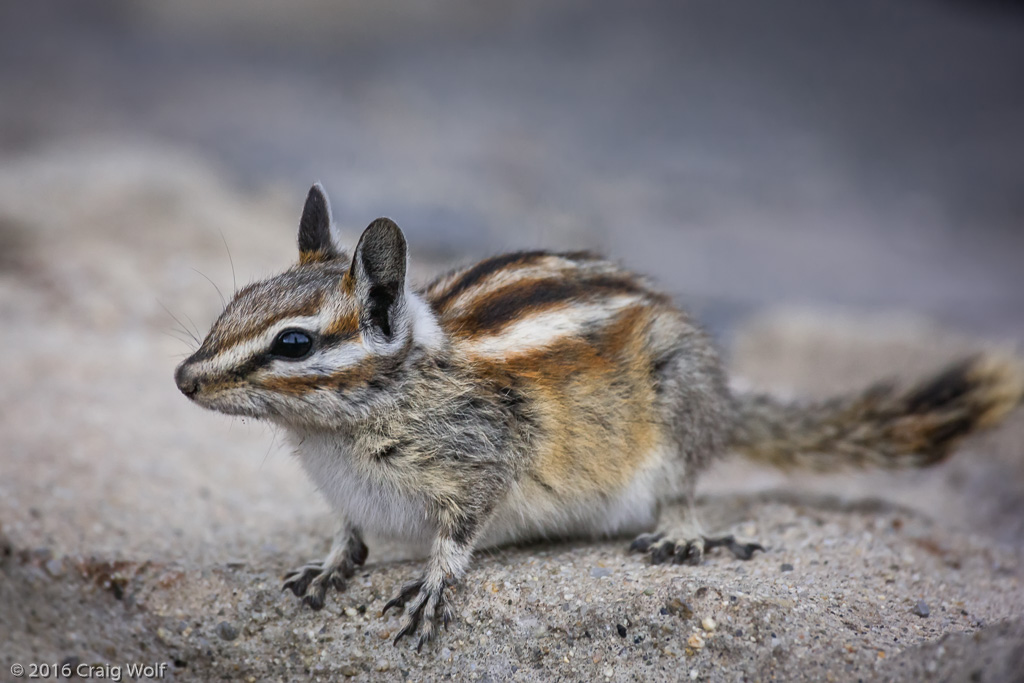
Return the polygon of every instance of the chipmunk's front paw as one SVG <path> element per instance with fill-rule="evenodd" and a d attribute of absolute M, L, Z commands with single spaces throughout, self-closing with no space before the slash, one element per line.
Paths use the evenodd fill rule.
<path fill-rule="evenodd" d="M 666 538 L 663 533 L 641 534 L 631 544 L 630 551 L 648 553 L 652 564 L 671 563 L 675 564 L 700 565 L 706 552 L 718 547 L 726 547 L 737 559 L 750 560 L 756 550 L 765 550 L 760 544 L 754 543 L 740 544 L 731 535 L 717 538 L 700 537 L 695 539 L 677 540 Z"/>
<path fill-rule="evenodd" d="M 284 576 L 283 590 L 291 590 L 295 596 L 301 598 L 305 604 L 314 610 L 319 610 L 323 608 L 327 591 L 330 586 L 340 592 L 345 590 L 347 579 L 353 575 L 357 566 L 364 563 L 367 553 L 366 546 L 360 542 L 352 547 L 350 551 L 343 554 L 336 561 L 312 562 Z"/>
<path fill-rule="evenodd" d="M 402 621 L 402 627 L 394 639 L 395 646 L 403 636 L 412 635 L 420 628 L 421 633 L 417 646 L 417 651 L 436 637 L 441 625 L 447 628 L 452 618 L 452 610 L 447 590 L 452 584 L 446 581 L 435 585 L 429 585 L 422 579 L 408 583 L 402 587 L 398 595 L 387 603 L 382 610 L 382 616 L 393 607 L 406 608 Z"/>

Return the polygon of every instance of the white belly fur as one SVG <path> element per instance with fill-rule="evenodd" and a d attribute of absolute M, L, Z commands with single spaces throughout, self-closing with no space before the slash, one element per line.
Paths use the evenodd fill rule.
<path fill-rule="evenodd" d="M 295 437 L 297 453 L 304 469 L 335 510 L 360 531 L 380 537 L 399 540 L 422 541 L 432 539 L 435 530 L 428 517 L 425 503 L 398 492 L 369 477 L 354 466 L 353 459 L 346 445 L 334 439 L 311 435 Z"/>
<path fill-rule="evenodd" d="M 657 520 L 659 457 L 647 459 L 653 465 L 638 473 L 632 482 L 615 496 L 568 502 L 528 480 L 513 485 L 488 522 L 478 546 L 487 547 L 528 540 L 619 536 L 652 530 Z M 420 542 L 429 541 L 436 533 L 424 503 L 390 489 L 377 480 L 372 479 L 357 468 L 346 445 L 334 438 L 306 434 L 293 436 L 297 453 L 304 469 L 335 510 L 360 531 L 382 538 Z"/>

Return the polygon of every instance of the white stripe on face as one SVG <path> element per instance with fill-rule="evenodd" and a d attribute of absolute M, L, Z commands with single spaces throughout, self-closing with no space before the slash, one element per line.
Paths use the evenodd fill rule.
<path fill-rule="evenodd" d="M 279 321 L 257 336 L 230 346 L 211 358 L 202 361 L 195 366 L 194 371 L 199 376 L 212 376 L 228 372 L 242 365 L 258 354 L 265 352 L 271 345 L 276 336 L 286 329 L 295 328 L 316 333 L 325 328 L 330 322 L 330 317 L 325 312 L 317 316 L 307 316 L 290 318 Z"/>

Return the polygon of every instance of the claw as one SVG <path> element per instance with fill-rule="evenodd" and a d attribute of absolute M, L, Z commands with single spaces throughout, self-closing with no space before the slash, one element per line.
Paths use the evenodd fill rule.
<path fill-rule="evenodd" d="M 406 635 L 412 636 L 419 632 L 420 636 L 415 643 L 418 652 L 435 639 L 442 624 L 447 628 L 452 619 L 451 607 L 448 603 L 450 596 L 446 592 L 453 582 L 443 581 L 438 585 L 425 585 L 425 581 L 421 579 L 410 583 L 403 587 L 397 596 L 388 602 L 382 611 L 382 615 L 392 607 L 405 607 L 401 628 L 392 642 L 395 646 Z"/>
<path fill-rule="evenodd" d="M 694 553 L 693 543 L 686 543 L 678 546 L 671 559 L 672 563 L 678 565 L 683 564 L 687 564 L 691 555 Z"/>
<path fill-rule="evenodd" d="M 402 587 L 398 595 L 390 600 L 385 604 L 380 616 L 384 616 L 388 610 L 394 607 L 404 607 L 406 603 L 412 596 L 419 592 L 423 584 L 423 580 L 411 582 Z"/>
<path fill-rule="evenodd" d="M 340 592 L 346 588 L 346 580 L 354 571 L 352 564 L 348 562 L 326 565 L 322 562 L 313 562 L 286 574 L 283 578 L 282 591 L 289 590 L 306 605 L 315 611 L 324 608 L 326 594 L 329 587 L 333 587 Z"/>
<path fill-rule="evenodd" d="M 664 537 L 664 533 L 655 533 L 651 534 L 643 534 L 634 539 L 629 548 L 630 552 L 646 552 L 650 547 L 652 545 Z"/>
<path fill-rule="evenodd" d="M 410 615 L 409 623 L 399 631 L 392 643 L 396 646 L 401 638 L 414 633 L 418 628 L 420 621 L 420 611 L 418 610 Z"/>
<path fill-rule="evenodd" d="M 675 553 L 677 545 L 669 539 L 658 544 L 652 553 L 651 562 L 654 564 L 659 564 L 663 563 Z"/>
<path fill-rule="evenodd" d="M 307 566 L 289 573 L 283 578 L 284 583 L 281 590 L 291 590 L 296 597 L 303 597 L 313 579 L 322 572 L 322 567 L 318 565 L 307 565 Z"/>
<path fill-rule="evenodd" d="M 398 607 L 400 608 L 404 606 L 404 601 L 401 595 L 394 597 L 386 603 L 381 612 L 382 617 L 386 615 L 386 614 L 391 608 Z"/>
<path fill-rule="evenodd" d="M 702 559 L 703 553 L 700 547 L 694 543 L 689 543 L 686 547 L 683 559 L 683 563 L 693 566 L 699 565 Z"/>
<path fill-rule="evenodd" d="M 748 543 L 746 544 L 734 544 L 729 547 L 730 551 L 739 559 L 744 560 L 748 560 L 752 559 L 754 552 L 759 550 L 760 551 L 765 552 L 765 548 L 761 545 L 757 543 Z"/>
<path fill-rule="evenodd" d="M 742 544 L 738 543 L 732 535 L 716 538 L 704 538 L 706 549 L 712 549 L 718 547 L 726 547 L 737 559 L 748 560 L 752 559 L 754 552 L 759 550 L 764 552 L 765 548 L 761 545 L 757 543 L 750 543 Z"/>

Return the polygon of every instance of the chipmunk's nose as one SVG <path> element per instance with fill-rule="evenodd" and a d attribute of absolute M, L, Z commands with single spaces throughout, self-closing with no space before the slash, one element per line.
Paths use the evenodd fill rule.
<path fill-rule="evenodd" d="M 188 363 L 187 361 L 178 366 L 175 372 L 175 381 L 180 391 L 187 397 L 191 399 L 199 392 L 200 386 L 200 381 L 189 372 Z"/>

